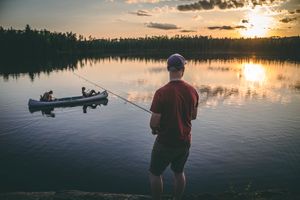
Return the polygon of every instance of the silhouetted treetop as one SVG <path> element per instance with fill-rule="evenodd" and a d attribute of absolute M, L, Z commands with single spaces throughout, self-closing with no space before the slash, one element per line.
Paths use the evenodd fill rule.
<path fill-rule="evenodd" d="M 253 38 L 214 38 L 206 36 L 201 36 L 197 35 L 191 36 L 177 35 L 172 37 L 164 36 L 149 36 L 137 38 L 131 38 L 97 39 L 90 36 L 88 39 L 80 35 L 70 32 L 63 33 L 59 32 L 51 32 L 45 29 L 39 30 L 32 29 L 28 24 L 24 30 L 17 30 L 12 28 L 6 29 L 0 26 L 0 51 L 1 55 L 36 56 L 46 57 L 59 54 L 80 55 L 84 56 L 87 55 L 115 53 L 128 54 L 128 53 L 151 54 L 175 52 L 185 52 L 190 51 L 207 54 L 252 54 L 275 55 L 296 56 L 300 50 L 300 36 L 288 37 Z"/>

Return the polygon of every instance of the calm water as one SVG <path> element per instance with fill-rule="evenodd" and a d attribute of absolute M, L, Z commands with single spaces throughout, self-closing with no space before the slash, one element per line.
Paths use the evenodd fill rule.
<path fill-rule="evenodd" d="M 149 127 L 149 114 L 111 95 L 107 105 L 100 105 L 93 109 L 88 107 L 85 114 L 82 107 L 56 108 L 50 114 L 39 112 L 30 113 L 27 104 L 29 98 L 38 98 L 44 91 L 52 89 L 56 97 L 61 97 L 78 95 L 82 86 L 92 89 L 98 89 L 74 75 L 71 70 L 56 70 L 51 72 L 27 75 L 22 73 L 17 76 L 0 77 L 0 128 L 0 191 L 47 191 L 71 189 L 90 191 L 138 193 L 145 194 L 149 193 L 148 170 L 151 149 L 155 138 L 151 135 Z M 206 192 L 224 192 L 232 186 L 241 191 L 251 183 L 251 189 L 261 189 L 278 188 L 296 192 L 300 185 L 300 63 L 255 60 L 250 59 L 213 60 L 201 61 L 189 60 L 184 79 L 196 87 L 201 97 L 201 102 L 197 120 L 193 121 L 193 137 L 191 153 L 186 168 L 187 182 L 187 192 L 193 193 Z M 107 59 L 89 60 L 78 64 L 75 72 L 149 109 L 155 90 L 169 81 L 164 60 Z M 165 191 L 172 192 L 172 173 L 168 169 L 165 173 Z"/>

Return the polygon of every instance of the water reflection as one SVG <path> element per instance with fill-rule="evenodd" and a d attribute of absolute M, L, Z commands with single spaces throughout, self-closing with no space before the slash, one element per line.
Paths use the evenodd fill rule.
<path fill-rule="evenodd" d="M 286 103 L 290 101 L 291 92 L 295 92 L 299 91 L 300 85 L 300 74 L 299 63 L 295 61 L 265 59 L 261 59 L 254 57 L 232 58 L 228 57 L 220 57 L 217 59 L 212 59 L 199 56 L 197 57 L 189 58 L 184 77 L 185 80 L 193 85 L 198 91 L 201 97 L 202 105 L 210 106 L 214 106 L 222 103 L 240 105 L 249 100 L 258 100 L 263 99 L 272 102 Z M 106 56 L 95 58 L 85 58 L 81 59 L 75 64 L 68 65 L 67 71 L 63 71 L 61 78 L 54 72 L 55 76 L 51 77 L 50 65 L 44 74 L 48 75 L 47 82 L 40 72 L 34 73 L 30 78 L 32 82 L 37 77 L 43 92 L 49 86 L 48 82 L 56 83 L 50 87 L 57 91 L 59 89 L 55 85 L 64 85 L 69 82 L 75 85 L 82 85 L 82 81 L 73 75 L 72 70 L 90 80 L 108 88 L 122 95 L 126 96 L 128 100 L 143 103 L 150 104 L 154 93 L 157 89 L 168 82 L 168 73 L 166 69 L 166 60 L 161 58 L 118 56 Z M 59 70 L 55 65 L 53 70 Z M 61 87 L 62 93 L 65 91 Z"/>
<path fill-rule="evenodd" d="M 300 81 L 298 81 L 294 84 L 290 85 L 290 89 L 291 88 L 297 91 L 300 91 Z"/>
<path fill-rule="evenodd" d="M 46 109 L 41 109 L 41 112 L 43 116 L 50 117 L 54 118 L 55 117 L 55 113 L 53 113 L 54 109 L 55 108 L 44 108 Z M 29 111 L 32 113 L 36 111 L 31 111 L 33 112 Z"/>
<path fill-rule="evenodd" d="M 5 59 L 0 62 L 0 74 L 6 81 L 10 78 L 16 79 L 20 78 L 23 74 L 27 74 L 31 81 L 35 81 L 33 80 L 41 75 L 40 74 L 44 73 L 49 75 L 51 72 L 61 70 L 73 70 L 77 68 L 82 63 L 80 59 L 76 57 L 69 56 L 58 56 L 60 57 L 44 58 L 33 58 L 23 59 L 25 58 L 18 59 L 20 58 L 12 59 Z"/>
<path fill-rule="evenodd" d="M 198 91 L 199 97 L 199 106 L 210 107 L 214 107 L 220 104 L 232 104 L 241 105 L 245 103 L 245 101 L 254 100 L 258 100 L 262 99 L 269 100 L 273 102 L 278 101 L 282 101 L 283 104 L 289 102 L 288 98 L 283 99 L 280 95 L 277 95 L 269 91 L 260 91 L 256 89 L 252 89 L 250 88 L 246 89 L 238 88 L 230 88 L 219 86 L 213 87 L 209 85 L 201 85 L 199 86 L 195 85 L 196 90 Z M 141 91 L 131 91 L 127 93 L 127 100 L 135 102 L 143 103 L 147 103 L 149 104 L 152 100 L 154 93 L 153 91 L 149 92 Z"/>
<path fill-rule="evenodd" d="M 168 55 L 173 52 L 167 53 L 151 55 L 116 55 L 88 55 L 84 57 L 76 56 L 60 56 L 44 58 L 13 58 L 5 59 L 0 62 L 0 76 L 2 76 L 4 80 L 8 81 L 10 78 L 17 79 L 21 77 L 25 74 L 29 76 L 32 81 L 43 73 L 49 74 L 56 71 L 63 70 L 72 71 L 77 70 L 86 66 L 92 66 L 101 63 L 110 63 L 117 62 L 121 63 L 134 62 L 138 62 L 147 64 L 155 62 L 165 62 Z M 216 61 L 223 63 L 248 63 L 253 61 L 257 63 L 263 62 L 267 64 L 285 65 L 287 63 L 299 63 L 298 57 L 297 59 L 284 57 L 260 56 L 239 55 L 221 54 L 199 54 L 196 52 L 189 52 L 185 54 L 185 56 L 191 64 L 196 64 L 205 63 L 209 65 L 208 69 L 218 71 L 227 71 L 232 69 L 229 67 L 210 66 Z M 158 68 L 149 69 L 155 73 L 155 70 L 163 70 Z"/>
<path fill-rule="evenodd" d="M 206 106 L 213 107 L 219 104 L 242 105 L 247 101 L 256 100 L 263 100 L 271 102 L 278 102 L 284 104 L 289 103 L 294 91 L 299 91 L 300 85 L 300 74 L 299 63 L 287 62 L 279 63 L 281 62 L 259 60 L 255 59 L 249 59 L 245 60 L 232 60 L 228 61 L 218 60 L 212 60 L 208 62 L 201 62 L 189 59 L 184 78 L 187 82 L 191 83 L 197 89 L 200 96 L 201 105 Z M 145 64 L 145 63 L 139 65 L 146 70 L 143 72 L 139 72 L 132 69 L 135 75 L 130 75 L 130 81 L 123 80 L 130 89 L 127 93 L 127 99 L 131 101 L 147 103 L 151 102 L 155 90 L 168 82 L 168 75 L 164 61 Z M 127 65 L 135 65 L 137 62 L 128 62 Z M 133 87 L 132 83 L 136 83 L 137 87 Z"/>
<path fill-rule="evenodd" d="M 106 106 L 108 102 L 108 99 L 104 99 L 104 100 L 99 101 L 86 104 L 84 104 L 82 108 L 83 112 L 84 113 L 86 114 L 89 108 L 90 109 L 96 109 L 96 108 L 101 106 L 102 105 Z"/>
<path fill-rule="evenodd" d="M 56 115 L 54 112 L 55 108 L 60 108 L 75 107 L 82 106 L 82 110 L 85 115 L 88 111 L 88 110 L 95 109 L 98 107 L 100 108 L 102 104 L 103 105 L 106 106 L 108 103 L 108 99 L 104 99 L 100 100 L 86 103 L 80 103 L 71 105 L 57 106 L 53 107 L 53 106 L 42 107 L 36 108 L 29 107 L 29 112 L 32 113 L 39 112 L 40 110 L 43 116 L 50 117 L 54 118 Z"/>
<path fill-rule="evenodd" d="M 224 101 L 232 96 L 236 96 L 239 95 L 239 89 L 237 88 L 227 88 L 220 86 L 213 88 L 211 86 L 207 85 L 203 85 L 201 86 L 196 86 L 196 88 L 199 94 L 200 98 L 200 105 L 216 105 L 216 102 Z"/>
<path fill-rule="evenodd" d="M 169 78 L 167 73 L 165 59 L 134 59 L 102 58 L 100 59 L 84 59 L 69 70 L 56 69 L 38 74 L 32 79 L 26 75 L 7 80 L 0 78 L 0 91 L 1 113 L 6 113 L 0 118 L 1 134 L 0 157 L 6 161 L 1 166 L 2 180 L 17 180 L 10 183 L 4 181 L 0 183 L 2 190 L 17 190 L 21 188 L 36 190 L 40 188 L 53 189 L 53 183 L 59 182 L 59 189 L 80 187 L 95 190 L 100 188 L 104 191 L 142 193 L 149 191 L 146 184 L 147 159 L 150 155 L 153 137 L 147 133 L 149 116 L 128 105 L 124 105 L 122 100 L 109 96 L 110 107 L 95 104 L 65 109 L 52 108 L 37 111 L 33 114 L 28 113 L 27 106 L 28 99 L 36 96 L 49 89 L 55 91 L 55 96 L 69 96 L 79 93 L 82 86 L 92 87 L 88 83 L 74 75 L 72 71 L 144 107 L 149 108 L 155 91 L 168 82 Z M 229 180 L 236 180 L 238 184 L 252 180 L 260 187 L 283 187 L 282 182 L 288 183 L 288 187 L 296 187 L 299 179 L 295 174 L 299 166 L 299 134 L 295 134 L 299 129 L 300 75 L 300 64 L 288 61 L 260 60 L 256 58 L 236 59 L 229 60 L 215 59 L 188 59 L 184 79 L 196 88 L 200 96 L 202 109 L 199 109 L 202 116 L 193 123 L 193 139 L 194 143 L 192 157 L 188 164 L 191 182 L 191 192 L 197 193 L 201 188 L 205 193 L 207 188 L 216 188 L 227 189 Z M 51 174 L 64 174 L 59 181 Z M 49 120 L 41 117 L 41 113 L 48 117 L 56 117 Z M 123 180 L 116 186 L 114 180 L 118 179 Z M 66 169 L 72 169 L 69 174 L 65 174 Z M 128 187 L 128 180 L 132 180 L 132 184 Z"/>
<path fill-rule="evenodd" d="M 217 71 L 228 71 L 231 69 L 228 67 L 216 67 L 210 66 L 209 65 L 208 70 Z"/>
<path fill-rule="evenodd" d="M 127 100 L 137 102 L 150 102 L 152 100 L 154 93 L 155 92 L 145 92 L 133 91 L 129 91 L 127 95 Z"/>
<path fill-rule="evenodd" d="M 265 69 L 261 66 L 263 65 L 259 64 L 247 63 L 248 64 L 244 64 L 243 73 L 247 81 L 256 82 L 262 83 L 265 79 L 266 78 L 266 74 Z"/>

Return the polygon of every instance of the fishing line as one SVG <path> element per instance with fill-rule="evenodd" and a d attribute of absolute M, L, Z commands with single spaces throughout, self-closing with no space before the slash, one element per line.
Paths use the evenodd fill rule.
<path fill-rule="evenodd" d="M 132 104 L 132 105 L 137 107 L 143 110 L 144 111 L 149 113 L 151 114 L 153 113 L 149 110 L 133 102 L 132 102 L 121 96 L 103 87 L 94 82 L 93 82 L 82 76 L 74 72 L 73 73 L 73 74 L 89 83 L 104 90 L 105 90 L 115 96 L 123 100 L 128 103 Z"/>

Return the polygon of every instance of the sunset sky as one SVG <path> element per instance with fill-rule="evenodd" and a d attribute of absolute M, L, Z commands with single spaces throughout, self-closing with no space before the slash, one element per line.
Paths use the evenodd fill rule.
<path fill-rule="evenodd" d="M 50 0 L 0 0 L 0 25 L 6 28 L 12 27 L 18 29 L 23 29 L 27 23 L 34 29 L 47 29 L 53 31 L 72 31 L 87 37 L 90 35 L 97 38 L 134 37 L 140 37 L 156 35 L 167 35 L 172 36 L 177 34 L 184 35 L 201 35 L 217 37 L 244 37 L 287 36 L 300 35 L 300 0 L 212 0 L 208 1 L 190 0 Z"/>

